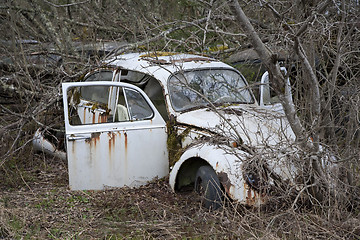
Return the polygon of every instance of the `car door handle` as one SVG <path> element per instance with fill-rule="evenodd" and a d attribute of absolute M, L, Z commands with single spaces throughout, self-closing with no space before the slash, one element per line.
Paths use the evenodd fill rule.
<path fill-rule="evenodd" d="M 78 136 L 72 136 L 68 137 L 68 141 L 82 140 L 86 140 L 92 138 L 89 136 L 84 136 L 80 135 Z"/>

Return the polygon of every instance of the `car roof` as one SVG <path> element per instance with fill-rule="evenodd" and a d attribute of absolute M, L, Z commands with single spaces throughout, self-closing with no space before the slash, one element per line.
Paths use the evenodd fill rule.
<path fill-rule="evenodd" d="M 118 67 L 126 69 L 140 72 L 151 75 L 165 83 L 170 75 L 176 72 L 181 71 L 187 71 L 196 69 L 213 68 L 221 68 L 234 69 L 234 68 L 224 63 L 212 58 L 206 56 L 190 54 L 169 52 L 151 52 L 149 53 L 130 53 L 116 56 L 106 61 L 106 64 L 113 67 Z"/>

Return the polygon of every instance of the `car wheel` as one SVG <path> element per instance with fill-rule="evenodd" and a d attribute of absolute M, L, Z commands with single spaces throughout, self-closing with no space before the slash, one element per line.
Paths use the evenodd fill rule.
<path fill-rule="evenodd" d="M 195 182 L 195 191 L 202 197 L 203 205 L 205 208 L 214 210 L 217 209 L 222 206 L 222 203 L 223 193 L 220 186 L 220 182 L 217 175 L 211 166 L 201 166 L 198 170 L 196 175 Z"/>

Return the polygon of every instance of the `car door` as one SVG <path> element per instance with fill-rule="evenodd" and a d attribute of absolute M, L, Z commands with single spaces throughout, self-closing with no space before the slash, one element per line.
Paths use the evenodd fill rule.
<path fill-rule="evenodd" d="M 166 124 L 150 100 L 142 90 L 132 85 L 119 82 L 98 82 L 62 83 L 63 93 L 67 154 L 69 173 L 69 184 L 71 190 L 98 190 L 106 188 L 128 186 L 132 187 L 142 185 L 156 177 L 160 178 L 167 175 L 169 169 L 168 160 Z M 101 117 L 102 121 L 81 121 L 73 119 L 80 119 L 77 109 L 80 104 L 84 105 L 84 96 L 90 107 L 89 114 L 93 114 L 93 118 Z M 109 104 L 103 100 L 115 101 L 115 104 Z"/>

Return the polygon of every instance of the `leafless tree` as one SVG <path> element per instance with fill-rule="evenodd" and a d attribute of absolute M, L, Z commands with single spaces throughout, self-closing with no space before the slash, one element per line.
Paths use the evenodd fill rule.
<path fill-rule="evenodd" d="M 335 132 L 340 130 L 338 124 L 345 124 L 352 129 L 351 133 L 346 132 L 346 142 L 355 146 L 359 146 L 359 121 L 353 118 L 359 115 L 358 104 L 358 82 L 354 80 L 354 76 L 358 76 L 358 66 L 356 74 L 351 62 L 357 58 L 358 50 L 358 43 L 353 44 L 353 39 L 359 40 L 358 19 L 353 13 L 355 9 L 359 10 L 359 4 L 355 1 L 336 2 L 332 1 L 318 1 L 311 6 L 302 2 L 295 9 L 305 9 L 303 17 L 288 14 L 294 11 L 294 6 L 281 6 L 278 1 L 259 1 L 260 5 L 272 13 L 278 23 L 272 26 L 278 29 L 277 36 L 287 48 L 288 52 L 292 52 L 296 55 L 302 69 L 297 79 L 301 76 L 301 81 L 296 82 L 302 95 L 303 104 L 308 107 L 299 111 L 283 89 L 285 85 L 285 76 L 282 75 L 277 57 L 278 53 L 269 49 L 261 39 L 259 32 L 253 27 L 238 1 L 229 1 L 229 6 L 244 32 L 262 61 L 272 76 L 276 90 L 283 105 L 287 117 L 300 143 L 310 146 L 310 151 L 317 153 L 320 149 L 320 143 L 327 144 L 331 135 L 332 147 L 335 140 Z M 310 167 L 309 172 L 313 169 L 312 185 L 322 185 L 324 181 L 320 180 L 327 177 L 319 159 L 305 159 Z M 335 90 L 340 88 L 352 81 L 352 93 L 347 96 L 334 94 Z M 349 108 L 337 109 L 332 108 L 333 104 L 339 104 L 339 97 L 344 99 L 350 96 L 352 101 L 346 102 Z M 344 159 L 356 159 L 353 152 Z M 350 79 L 339 73 L 340 69 L 349 75 Z M 346 114 L 354 117 L 342 118 L 339 114 Z M 346 164 L 348 171 L 353 162 L 351 161 Z M 351 183 L 352 179 L 348 174 L 347 183 Z M 302 112 L 303 118 L 299 117 L 298 112 Z M 309 136 L 314 141 L 308 142 Z M 348 68 L 347 62 L 353 67 Z"/>

